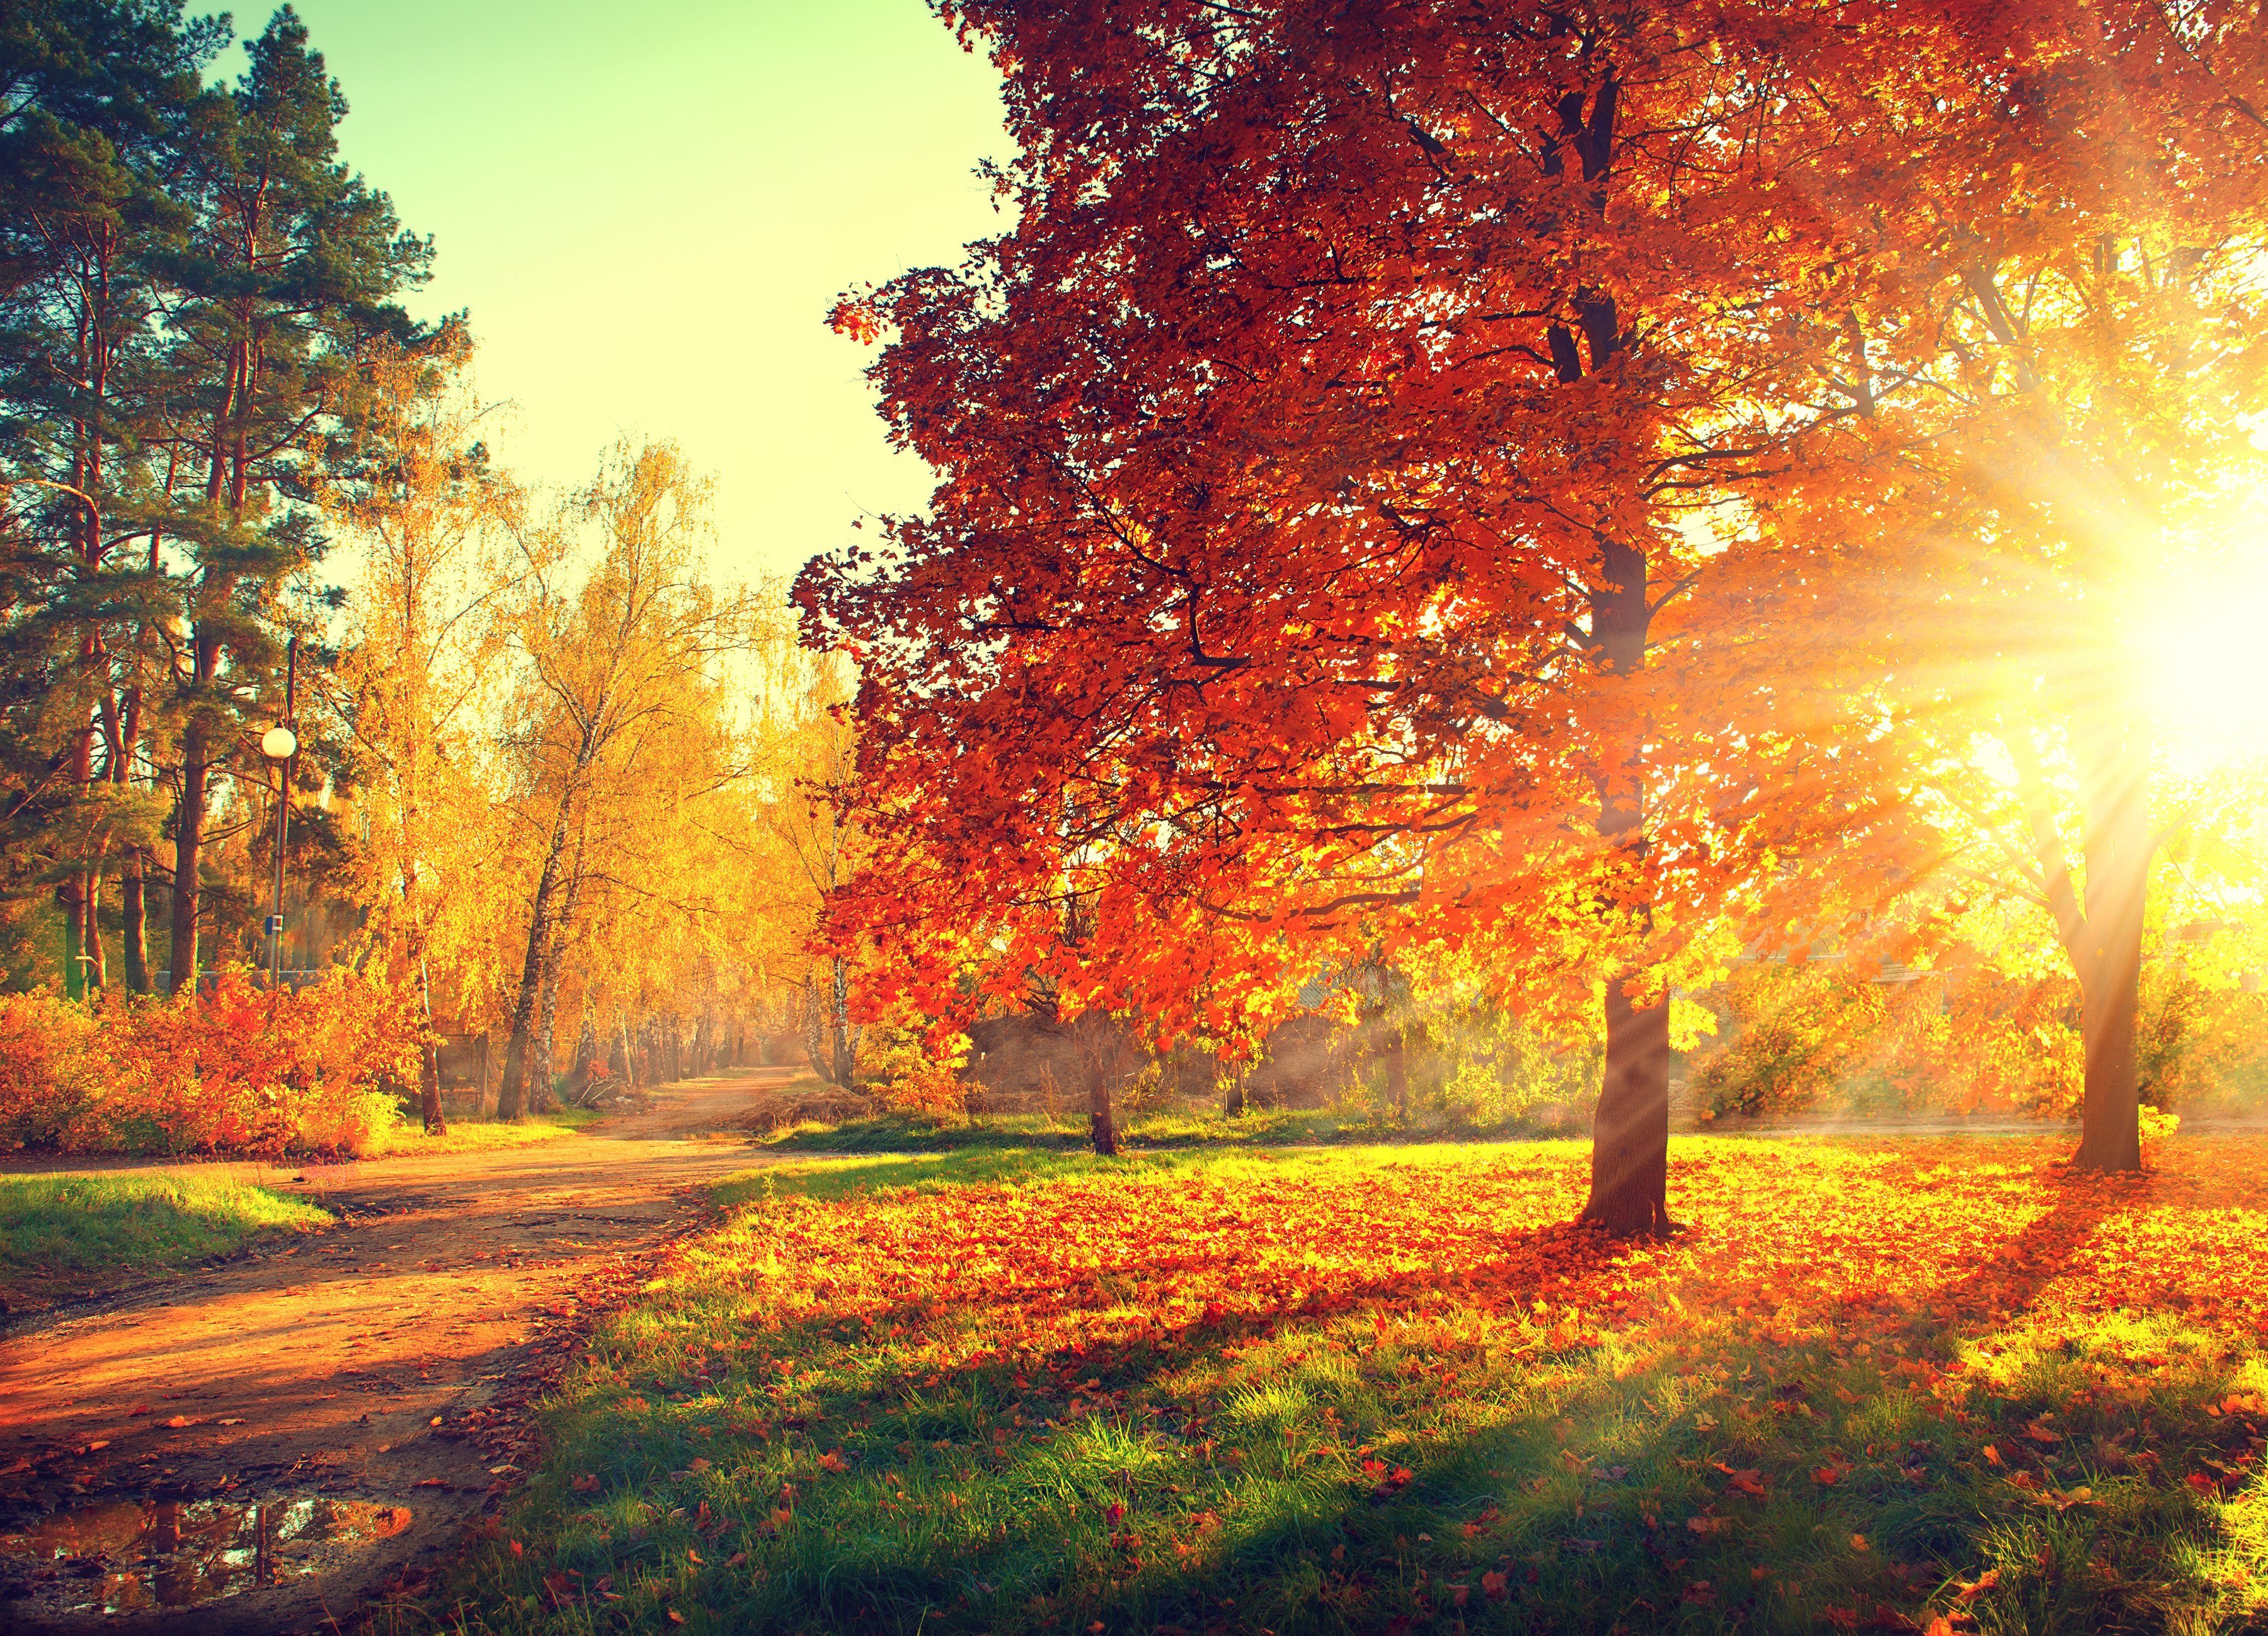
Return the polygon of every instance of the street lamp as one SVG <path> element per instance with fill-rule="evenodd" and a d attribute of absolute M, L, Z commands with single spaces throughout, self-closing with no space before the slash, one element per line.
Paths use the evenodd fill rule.
<path fill-rule="evenodd" d="M 298 747 L 296 736 L 288 726 L 279 723 L 265 731 L 259 744 L 262 755 L 277 766 L 278 782 L 277 819 L 273 905 L 266 927 L 271 941 L 271 988 L 280 985 L 280 941 L 284 925 L 283 903 L 291 763 Z"/>
<path fill-rule="evenodd" d="M 284 921 L 283 904 L 285 850 L 288 836 L 289 791 L 291 765 L 298 745 L 296 734 L 289 724 L 295 717 L 297 637 L 288 645 L 285 719 L 269 727 L 259 741 L 261 755 L 276 765 L 278 776 L 277 826 L 272 911 L 266 927 L 271 941 L 271 989 L 280 987 L 280 948 Z"/>

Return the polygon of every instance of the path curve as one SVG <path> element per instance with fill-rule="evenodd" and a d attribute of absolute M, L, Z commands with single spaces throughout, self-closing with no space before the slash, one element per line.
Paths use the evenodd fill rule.
<path fill-rule="evenodd" d="M 521 1407 L 556 1376 L 590 1318 L 631 1292 L 651 1252 L 701 1220 L 700 1184 L 764 1161 L 748 1148 L 745 1124 L 755 1100 L 794 1077 L 790 1069 L 749 1070 L 660 1087 L 645 1106 L 571 1138 L 513 1149 L 312 1167 L 261 1179 L 332 1209 L 340 1225 L 205 1272 L 46 1315 L 0 1336 L 0 1536 L 20 1533 L 33 1518 L 70 1510 L 82 1561 L 27 1577 L 21 1559 L 0 1559 L 0 1630 L 260 1633 L 333 1628 L 386 1584 L 415 1580 L 483 1509 L 495 1509 L 520 1463 Z M 262 1533 L 279 1582 L 190 1606 L 143 1606 L 193 1596 L 192 1572 L 240 1584 L 254 1576 Z M 152 1529 L 208 1532 L 208 1547 L 174 1551 L 166 1575 L 139 1566 L 135 1540 Z M 364 1537 L 354 1547 L 306 1544 L 328 1528 Z M 65 1612 L 71 1601 L 135 1605 L 131 1613 Z"/>

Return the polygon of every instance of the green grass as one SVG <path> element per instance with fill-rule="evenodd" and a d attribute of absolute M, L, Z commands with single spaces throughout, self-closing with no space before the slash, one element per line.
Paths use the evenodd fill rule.
<path fill-rule="evenodd" d="M 2268 1628 L 2268 1494 L 2258 1468 L 2268 1360 L 2258 1335 L 2165 1308 L 2095 1310 L 2071 1322 L 1981 1321 L 1945 1300 L 1852 1308 L 1797 1293 L 1749 1310 L 1749 1270 L 1709 1246 L 1625 1247 L 1562 1227 L 1504 1227 L 1506 1251 L 1535 1279 L 1507 1300 L 1437 1240 L 1476 1164 L 1563 1183 L 1583 1161 L 1580 1144 L 1497 1148 L 1164 1153 L 1102 1163 L 1064 1151 L 968 1146 L 941 1155 L 871 1154 L 772 1168 L 720 1185 L 725 1225 L 603 1329 L 544 1421 L 548 1457 L 507 1515 L 425 1609 L 394 1609 L 392 1628 L 467 1632 L 1051 1632 L 1917 1630 L 1939 1613 L 1956 1630 L 2242 1632 Z M 1174 1267 L 1199 1247 L 1165 1212 L 1178 1190 L 1278 1201 L 1311 1184 L 1344 1190 L 1297 1225 L 1254 1205 L 1226 1230 L 1288 1253 L 1289 1287 L 1231 1255 L 1205 1277 L 1239 1308 L 1167 1323 Z M 1095 1315 L 1086 1339 L 998 1328 L 1004 1283 L 986 1257 L 1042 1259 L 1146 1215 L 1163 1222 L 1148 1271 L 1067 1260 Z M 1883 1168 L 1862 1146 L 1814 1144 L 1821 1208 L 1872 1212 L 1838 1178 Z M 1766 1185 L 1793 1168 L 1789 1142 L 1692 1144 Z M 1359 1248 L 1301 1284 L 1297 1234 L 1331 1234 L 1343 1220 Z M 1017 1243 L 968 1234 L 977 1210 L 1027 1224 Z M 1019 1285 L 1026 1315 L 1052 1312 L 1046 1273 Z M 885 1266 L 927 1268 L 909 1286 L 866 1278 Z"/>
<path fill-rule="evenodd" d="M 1539 1134 L 1510 1126 L 1482 1128 L 1433 1120 L 1403 1124 L 1385 1115 L 1349 1108 L 1311 1109 L 1252 1109 L 1238 1118 L 1225 1117 L 1211 1109 L 1156 1110 L 1123 1115 L 1118 1124 L 1122 1146 L 1138 1151 L 1320 1145 L 1335 1146 L 1471 1139 Z M 761 1137 L 761 1144 L 785 1153 L 941 1152 L 971 1149 L 1087 1151 L 1089 1126 L 1081 1116 L 1000 1112 L 957 1119 L 893 1110 L 883 1115 L 835 1123 L 806 1122 Z"/>
<path fill-rule="evenodd" d="M 295 1198 L 232 1181 L 173 1175 L 122 1174 L 89 1175 L 0 1175 L 0 1292 L 12 1308 L 44 1302 L 233 1252 L 261 1238 L 305 1231 L 329 1223 L 328 1212 Z"/>
<path fill-rule="evenodd" d="M 548 1114 L 531 1115 L 519 1121 L 452 1121 L 445 1135 L 431 1135 L 412 1124 L 390 1132 L 382 1150 L 371 1157 L 411 1157 L 515 1148 L 578 1134 L 604 1116 L 595 1109 L 560 1109 Z"/>

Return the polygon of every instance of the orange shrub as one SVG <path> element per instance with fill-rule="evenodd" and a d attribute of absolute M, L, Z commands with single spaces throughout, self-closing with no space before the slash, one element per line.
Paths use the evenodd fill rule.
<path fill-rule="evenodd" d="M 302 991 L 269 991 L 232 971 L 195 1000 L 106 998 L 89 1008 L 44 993 L 0 997 L 0 1144 L 71 1153 L 362 1153 L 379 1146 L 400 1116 L 391 1086 L 412 1081 L 422 1034 L 413 997 L 342 969 Z"/>
<path fill-rule="evenodd" d="M 0 994 L 0 1146 L 56 1146 L 60 1134 L 93 1096 L 100 1080 L 97 1016 L 86 1007 L 70 1004 L 48 991 Z"/>
<path fill-rule="evenodd" d="M 1715 1043 L 1697 1057 L 1690 1081 L 1707 1113 L 1785 1114 L 1808 1111 L 1853 1116 L 1930 1112 L 2066 1117 L 2077 1105 L 2082 1067 L 2077 1022 L 2077 986 L 2068 976 L 2017 979 L 1982 966 L 1956 969 L 1910 983 L 1879 984 L 1838 963 L 1754 964 L 1735 973 L 1717 997 L 1724 1025 Z"/>

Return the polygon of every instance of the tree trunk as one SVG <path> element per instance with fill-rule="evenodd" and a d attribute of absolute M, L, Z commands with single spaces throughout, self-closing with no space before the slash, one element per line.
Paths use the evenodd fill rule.
<path fill-rule="evenodd" d="M 434 1134 L 446 1133 L 447 1123 L 440 1095 L 437 1040 L 433 1036 L 432 1014 L 423 928 L 417 925 L 413 914 L 407 917 L 406 951 L 416 970 L 421 991 L 422 1028 L 424 1036 L 420 1048 L 419 1095 L 421 1120 L 425 1131 Z"/>
<path fill-rule="evenodd" d="M 855 1074 L 856 1039 L 848 1019 L 848 989 L 847 963 L 840 956 L 832 961 L 829 1028 L 829 1041 L 833 1066 L 833 1082 L 847 1089 L 852 1086 Z"/>
<path fill-rule="evenodd" d="M 151 974 L 148 957 L 144 862 L 145 853 L 138 844 L 125 848 L 121 876 L 121 910 L 122 926 L 122 957 L 126 984 L 131 992 L 147 995 L 151 989 Z"/>
<path fill-rule="evenodd" d="M 2130 741 L 2108 753 L 2088 788 L 2085 924 L 2073 960 L 2081 987 L 2085 1072 L 2080 1141 L 2073 1163 L 2093 1170 L 2132 1171 L 2141 1168 L 2136 1043 L 2141 952 L 2151 845 L 2143 759 Z"/>
<path fill-rule="evenodd" d="M 801 990 L 800 1020 L 807 1060 L 814 1074 L 833 1084 L 834 1063 L 832 1054 L 827 1048 L 826 1008 L 816 984 L 806 983 Z"/>
<path fill-rule="evenodd" d="M 99 866 L 86 872 L 81 907 L 84 922 L 83 950 L 90 958 L 86 964 L 86 985 L 92 993 L 108 987 L 106 950 L 101 934 L 99 905 L 102 874 Z M 99 858 L 107 852 L 107 840 L 98 853 Z"/>
<path fill-rule="evenodd" d="M 569 1078 L 571 1099 L 579 1106 L 587 1099 L 590 1086 L 601 1072 L 599 1048 L 593 1019 L 586 1010 L 578 1031 Z"/>
<path fill-rule="evenodd" d="M 1624 987 L 1628 974 L 1616 972 L 1606 983 L 1603 1006 L 1607 1045 L 1600 1101 L 1594 1117 L 1590 1196 L 1580 1220 L 1617 1234 L 1650 1234 L 1669 1231 L 1666 1191 L 1668 1134 L 1669 999 L 1666 984 L 1658 1000 L 1642 1006 L 1633 1005 Z M 1641 551 L 1602 536 L 1601 584 L 1592 593 L 1592 628 L 1609 673 L 1629 676 L 1643 667 L 1650 615 L 1646 593 L 1647 563 Z M 1646 854 L 1644 766 L 1636 741 L 1621 753 L 1610 749 L 1599 774 L 1599 834 L 1636 872 Z M 1630 905 L 1643 925 L 1649 919 L 1649 901 L 1643 897 Z"/>
<path fill-rule="evenodd" d="M 498 1097 L 497 1118 L 517 1120 L 522 1114 L 528 1060 L 548 945 L 553 898 L 556 894 L 560 865 L 568 837 L 568 814 L 562 805 L 534 898 L 522 972 L 516 994 Z"/>
<path fill-rule="evenodd" d="M 1669 1125 L 1668 1073 L 1670 1057 L 1668 994 L 1647 1006 L 1634 1006 L 1618 978 L 1608 983 L 1604 1006 L 1609 1039 L 1601 1097 L 1594 1118 L 1590 1197 L 1580 1220 L 1623 1234 L 1654 1234 L 1670 1230 L 1666 1204 L 1667 1152 Z"/>
<path fill-rule="evenodd" d="M 85 997 L 87 964 L 85 956 L 85 875 L 76 871 L 65 877 L 56 887 L 56 900 L 63 927 L 63 966 L 65 998 L 78 1001 Z"/>
<path fill-rule="evenodd" d="M 1222 1101 L 1223 1116 L 1230 1118 L 1241 1118 L 1246 1113 L 1246 1086 L 1247 1073 L 1245 1065 L 1239 1063 L 1228 1067 L 1226 1078 Z"/>
<path fill-rule="evenodd" d="M 1668 1230 L 1666 1185 L 1668 1123 L 1668 996 L 1642 1008 L 1631 1004 L 1619 972 L 1608 981 L 1603 1008 L 1608 1043 L 1600 1102 L 1594 1120 L 1591 1193 L 1580 1219 L 1618 1233 L 1648 1234 Z M 1633 677 L 1645 665 L 1652 613 L 1646 550 L 1600 529 L 1597 578 L 1587 591 L 1594 656 L 1611 676 Z M 1559 173 L 1569 149 L 1579 158 L 1594 210 L 1603 216 L 1619 114 L 1620 83 L 1610 71 L 1586 107 L 1580 92 L 1561 101 L 1559 134 L 1546 159 L 1547 173 Z M 1635 866 L 1646 856 L 1644 726 L 1622 723 L 1630 738 L 1622 748 L 1609 748 L 1597 775 L 1600 835 Z M 1555 374 L 1563 385 L 1573 385 L 1591 375 L 1608 370 L 1622 350 L 1618 310 L 1612 296 L 1596 288 L 1578 288 L 1574 293 L 1576 328 L 1554 323 L 1546 334 Z M 1650 904 L 1642 899 L 1623 905 L 1644 920 Z"/>
<path fill-rule="evenodd" d="M 1406 1124 L 1409 1117 L 1409 1087 L 1403 1031 L 1397 1028 L 1388 1031 L 1384 1039 L 1383 1056 L 1386 1083 L 1388 1096 L 1394 1106 L 1397 1120 Z"/>
<path fill-rule="evenodd" d="M 1088 1104 L 1091 1145 L 1097 1156 L 1116 1157 L 1119 1151 L 1112 1103 L 1112 1078 L 1108 1064 L 1102 1053 L 1094 1053 L 1088 1065 Z"/>
<path fill-rule="evenodd" d="M 446 1134 L 448 1127 L 440 1092 L 437 1043 L 429 1037 L 421 1046 L 419 1093 L 421 1121 L 425 1131 L 432 1134 Z M 431 1022 L 428 1017 L 425 1026 L 430 1035 Z"/>
<path fill-rule="evenodd" d="M 199 959 L 200 877 L 202 830 L 206 815 L 209 730 L 201 715 L 192 714 L 183 731 L 181 744 L 181 787 L 175 815 L 173 884 L 171 910 L 170 966 L 172 991 L 195 996 Z"/>
<path fill-rule="evenodd" d="M 528 1094 L 529 1111 L 548 1114 L 553 1108 L 552 1084 L 555 1060 L 556 1023 L 561 955 L 555 950 L 545 961 L 541 983 L 534 1056 Z"/>

